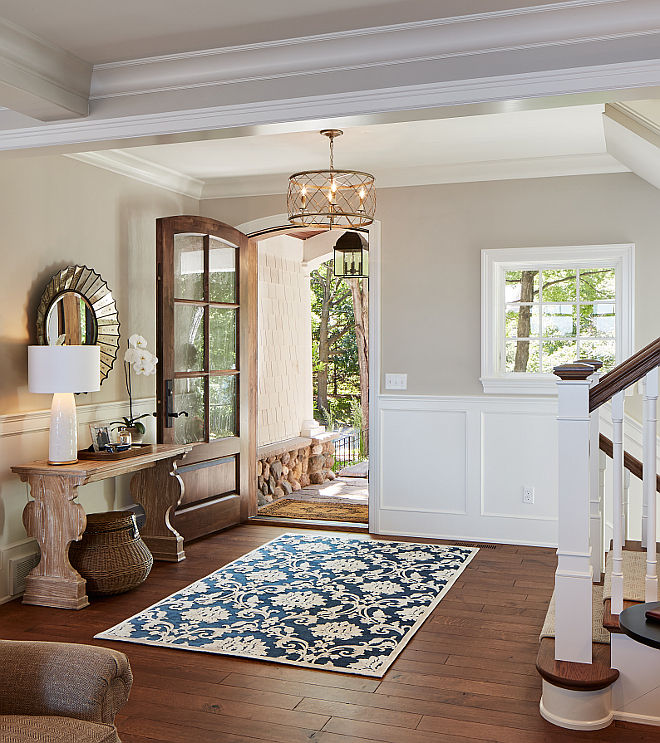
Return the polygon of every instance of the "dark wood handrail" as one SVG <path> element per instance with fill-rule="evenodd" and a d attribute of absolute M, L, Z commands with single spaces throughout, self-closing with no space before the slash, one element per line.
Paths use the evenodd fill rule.
<path fill-rule="evenodd" d="M 660 364 L 660 337 L 603 376 L 597 385 L 590 390 L 589 401 L 589 410 L 592 412 L 613 397 L 616 393 L 620 392 L 641 379 L 650 371 Z"/>
<path fill-rule="evenodd" d="M 636 458 L 624 450 L 624 459 L 623 466 L 641 481 L 643 478 L 643 464 Z M 608 457 L 613 458 L 613 442 L 601 433 L 599 436 L 599 447 Z M 656 475 L 656 490 L 660 493 L 660 475 Z"/>

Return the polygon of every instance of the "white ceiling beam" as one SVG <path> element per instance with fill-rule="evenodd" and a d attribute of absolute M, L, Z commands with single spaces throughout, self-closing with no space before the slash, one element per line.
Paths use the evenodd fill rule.
<path fill-rule="evenodd" d="M 71 54 L 48 43 L 4 19 L 0 19 L 0 105 L 44 122 L 86 117 L 88 113 L 92 66 Z"/>
<path fill-rule="evenodd" d="M 660 188 L 660 132 L 655 124 L 638 116 L 634 110 L 624 105 L 607 105 L 603 117 L 604 129 L 607 151 L 611 155 L 633 172 L 657 188 Z"/>
<path fill-rule="evenodd" d="M 278 126 L 315 119 L 322 125 L 336 117 L 382 116 L 391 111 L 418 117 L 421 109 L 441 108 L 439 115 L 465 115 L 464 107 L 511 106 L 532 108 L 544 105 L 565 105 L 570 95 L 574 104 L 653 96 L 660 85 L 660 3 L 656 0 L 577 0 L 546 5 L 337 33 L 100 65 L 94 68 L 89 116 L 85 121 L 28 127 L 4 126 L 0 111 L 0 151 L 39 147 L 74 147 L 80 143 L 111 141 L 114 148 L 142 140 L 143 144 L 229 136 L 232 128 Z"/>

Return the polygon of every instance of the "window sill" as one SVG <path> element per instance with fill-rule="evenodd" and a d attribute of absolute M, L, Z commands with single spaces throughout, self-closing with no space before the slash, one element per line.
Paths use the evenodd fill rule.
<path fill-rule="evenodd" d="M 556 396 L 558 378 L 552 374 L 512 374 L 507 376 L 493 377 L 480 377 L 485 394 L 515 394 Z"/>

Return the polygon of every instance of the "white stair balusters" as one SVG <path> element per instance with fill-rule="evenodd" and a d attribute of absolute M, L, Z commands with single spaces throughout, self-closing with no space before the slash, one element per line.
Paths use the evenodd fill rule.
<path fill-rule="evenodd" d="M 590 664 L 592 660 L 592 586 L 593 574 L 589 544 L 590 521 L 589 456 L 590 430 L 589 399 L 590 377 L 594 368 L 586 364 L 575 363 L 556 367 L 554 373 L 561 378 L 558 382 L 558 432 L 559 436 L 558 487 L 558 565 L 555 577 L 555 659 Z"/>
<path fill-rule="evenodd" d="M 658 367 L 647 373 L 644 386 L 643 462 L 643 494 L 647 518 L 646 527 L 647 568 L 645 583 L 645 598 L 646 602 L 658 601 L 657 584 L 656 545 L 656 500 L 657 466 L 657 410 L 658 388 Z"/>
<path fill-rule="evenodd" d="M 623 490 L 624 474 L 623 459 L 624 455 L 623 442 L 624 390 L 612 396 L 613 452 L 613 564 L 611 582 L 612 595 L 611 600 L 611 613 L 618 615 L 623 609 L 623 527 L 624 499 Z"/>

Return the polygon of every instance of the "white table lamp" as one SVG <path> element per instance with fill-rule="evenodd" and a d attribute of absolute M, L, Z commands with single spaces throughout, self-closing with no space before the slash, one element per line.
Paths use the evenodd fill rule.
<path fill-rule="evenodd" d="M 100 391 L 100 347 L 96 345 L 67 345 L 55 346 L 28 346 L 28 388 L 31 393 L 53 393 L 50 424 L 48 463 L 54 465 L 71 464 L 77 462 L 77 427 L 76 408 L 73 393 Z"/>

